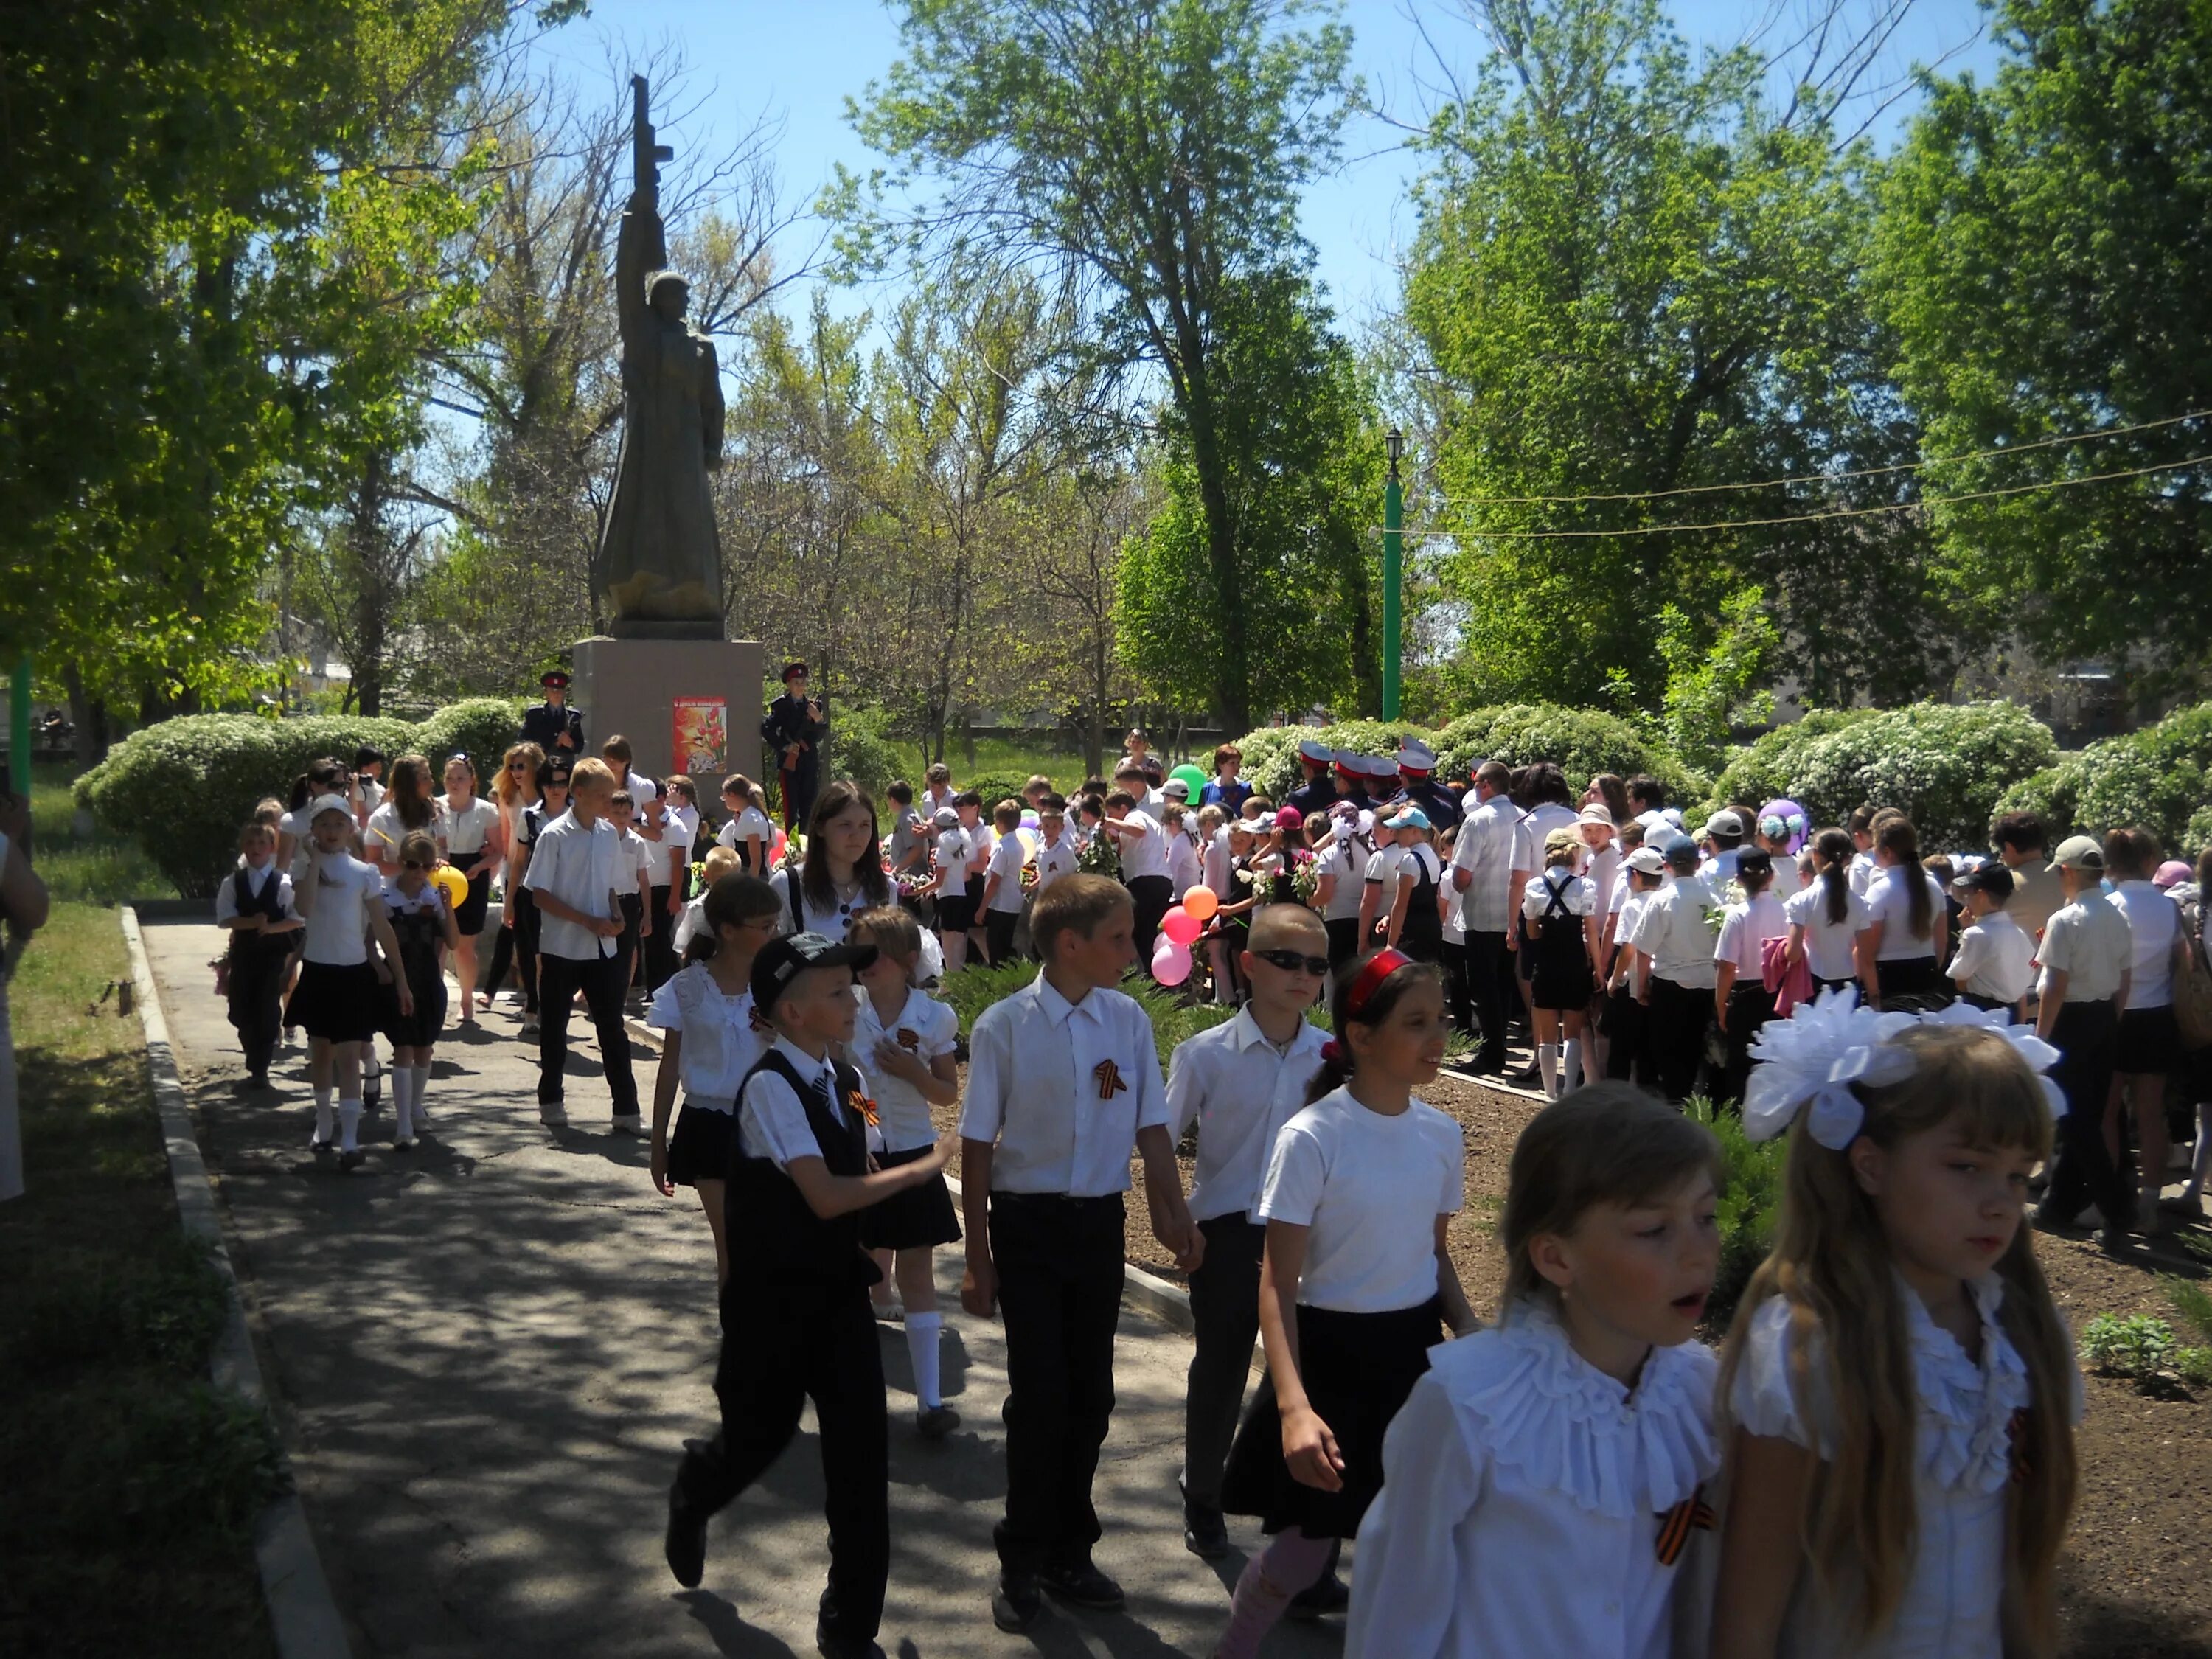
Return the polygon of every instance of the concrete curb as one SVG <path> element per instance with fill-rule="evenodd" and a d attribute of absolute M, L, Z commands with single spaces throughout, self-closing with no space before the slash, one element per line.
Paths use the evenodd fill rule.
<path fill-rule="evenodd" d="M 227 1285 L 228 1314 L 210 1364 L 212 1380 L 270 1414 L 269 1399 L 246 1323 L 239 1284 L 225 1246 L 218 1205 L 198 1141 L 173 1055 L 160 995 L 146 955 L 136 908 L 126 905 L 120 912 L 121 927 L 130 954 L 151 1082 L 161 1119 L 180 1223 L 186 1236 L 206 1242 L 210 1260 Z M 289 1488 L 270 1504 L 255 1525 L 254 1547 L 276 1647 L 282 1659 L 350 1659 L 350 1640 L 331 1591 L 298 1492 Z M 289 1482 L 290 1463 L 279 1447 Z"/>

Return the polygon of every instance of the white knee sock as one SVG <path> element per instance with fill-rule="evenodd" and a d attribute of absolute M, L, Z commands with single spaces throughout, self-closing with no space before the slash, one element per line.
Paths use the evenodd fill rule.
<path fill-rule="evenodd" d="M 315 1085 L 313 1090 L 315 1120 L 314 1139 L 326 1144 L 331 1139 L 334 1131 L 331 1103 L 331 1089 L 330 1085 Z"/>
<path fill-rule="evenodd" d="M 1549 1097 L 1556 1097 L 1559 1092 L 1558 1085 L 1559 1079 L 1559 1048 L 1556 1043 L 1540 1043 L 1537 1047 L 1537 1060 L 1544 1091 Z"/>
<path fill-rule="evenodd" d="M 426 1063 L 418 1063 L 411 1068 L 413 1080 L 410 1096 L 418 1130 L 428 1126 L 429 1119 L 423 1102 L 430 1073 L 429 1066 Z"/>
<path fill-rule="evenodd" d="M 392 1094 L 395 1117 L 394 1140 L 404 1140 L 413 1135 L 413 1118 L 411 1092 L 412 1068 L 395 1065 L 392 1069 Z"/>
<path fill-rule="evenodd" d="M 2212 1165 L 2212 1103 L 2200 1103 L 2197 1109 L 2197 1131 L 2191 1172 L 2185 1188 L 2185 1195 L 2193 1198 L 2200 1196 L 2205 1186 L 2209 1165 Z"/>
<path fill-rule="evenodd" d="M 927 1408 L 941 1406 L 939 1340 L 942 1315 L 934 1310 L 919 1313 L 909 1311 L 906 1316 L 904 1332 L 915 1380 L 915 1392 L 919 1407 Z"/>
<path fill-rule="evenodd" d="M 1571 1037 L 1565 1042 L 1562 1061 L 1561 1093 L 1571 1092 L 1588 1080 L 1583 1070 L 1585 1054 L 1584 1040 L 1578 1037 Z"/>
<path fill-rule="evenodd" d="M 363 1112 L 362 1102 L 354 1099 L 342 1099 L 338 1103 L 341 1138 L 339 1149 L 343 1152 L 357 1151 L 357 1133 L 359 1122 Z"/>

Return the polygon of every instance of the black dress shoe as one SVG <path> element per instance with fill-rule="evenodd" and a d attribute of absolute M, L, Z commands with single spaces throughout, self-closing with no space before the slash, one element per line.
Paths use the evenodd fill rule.
<path fill-rule="evenodd" d="M 817 1651 L 825 1659 L 884 1659 L 884 1650 L 873 1639 L 840 1634 L 822 1619 L 817 1618 L 816 1638 Z"/>
<path fill-rule="evenodd" d="M 1347 1610 L 1350 1598 L 1348 1586 L 1332 1571 L 1291 1600 L 1287 1610 L 1289 1616 L 1304 1621 L 1311 1621 Z"/>
<path fill-rule="evenodd" d="M 1218 1510 L 1186 1504 L 1184 1540 L 1187 1550 L 1202 1559 L 1219 1559 L 1229 1553 L 1231 1546 L 1223 1514 Z"/>
<path fill-rule="evenodd" d="M 1037 1579 L 1026 1574 L 1004 1573 L 992 1601 L 993 1623 L 1002 1631 L 1015 1634 L 1028 1630 L 1042 1614 L 1042 1599 Z"/>
<path fill-rule="evenodd" d="M 702 1579 L 708 1517 L 690 1510 L 672 1489 L 665 1545 L 665 1559 L 678 1583 L 687 1589 L 696 1588 Z"/>
<path fill-rule="evenodd" d="M 1039 1576 L 1042 1587 L 1058 1599 L 1079 1607 L 1105 1611 L 1119 1610 L 1126 1605 L 1122 1587 L 1086 1559 L 1046 1568 Z"/>
<path fill-rule="evenodd" d="M 1534 1065 L 1526 1067 L 1506 1071 L 1501 1073 L 1503 1082 L 1516 1087 L 1531 1088 L 1540 1085 L 1541 1076 L 1540 1068 Z"/>

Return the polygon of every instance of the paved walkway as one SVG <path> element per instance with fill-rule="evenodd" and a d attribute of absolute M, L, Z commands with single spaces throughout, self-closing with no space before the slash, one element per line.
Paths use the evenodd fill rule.
<path fill-rule="evenodd" d="M 712 1244 L 691 1194 L 665 1201 L 650 1187 L 644 1143 L 607 1133 L 605 1091 L 573 1058 L 568 1132 L 546 1132 L 535 1118 L 533 1061 L 503 1004 L 480 1034 L 440 1047 L 428 1139 L 410 1154 L 392 1151 L 389 1102 L 364 1124 L 368 1163 L 347 1176 L 307 1151 L 312 1120 L 303 1047 L 283 1053 L 277 1102 L 231 1095 L 239 1055 L 206 963 L 222 946 L 211 925 L 149 921 L 143 934 L 232 1234 L 307 1510 L 358 1655 L 488 1659 L 489 1656 L 810 1655 L 824 1555 L 819 1463 L 810 1426 L 766 1480 L 716 1522 L 702 1589 L 680 1592 L 659 1558 L 666 1487 L 683 1438 L 712 1425 L 715 1328 Z M 1208 1565 L 1182 1551 L 1176 1484 L 1188 1339 L 1125 1309 L 1115 1371 L 1119 1404 L 1097 1486 L 1107 1534 L 1097 1558 L 1130 1592 L 1121 1615 L 1051 1612 L 1027 1637 L 1003 1636 L 990 1624 L 991 1526 L 1004 1498 L 1001 1331 L 957 1310 L 957 1251 L 940 1254 L 940 1291 L 948 1307 L 944 1385 L 966 1421 L 947 1442 L 930 1446 L 912 1435 L 904 1341 L 889 1327 L 883 1348 L 892 1400 L 893 1567 L 882 1645 L 901 1656 L 1205 1656 L 1226 1620 L 1227 1594 L 1257 1523 L 1234 1526 L 1238 1553 Z M 1340 1652 L 1339 1632 L 1285 1626 L 1267 1650 L 1285 1659 Z M 648 1098 L 654 1060 L 641 1045 L 635 1057 Z"/>

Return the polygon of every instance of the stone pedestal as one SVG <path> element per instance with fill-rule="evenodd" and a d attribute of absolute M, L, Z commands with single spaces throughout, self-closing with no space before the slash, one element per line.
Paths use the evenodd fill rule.
<path fill-rule="evenodd" d="M 676 715 L 679 704 L 720 704 L 727 736 L 723 768 L 760 780 L 759 725 L 763 717 L 763 652 L 759 642 L 680 638 L 644 639 L 597 636 L 578 641 L 574 647 L 573 701 L 585 714 L 590 753 L 617 733 L 629 739 L 635 769 L 655 779 L 692 769 L 693 760 L 674 753 Z M 694 775 L 702 805 L 716 805 L 721 775 Z"/>

